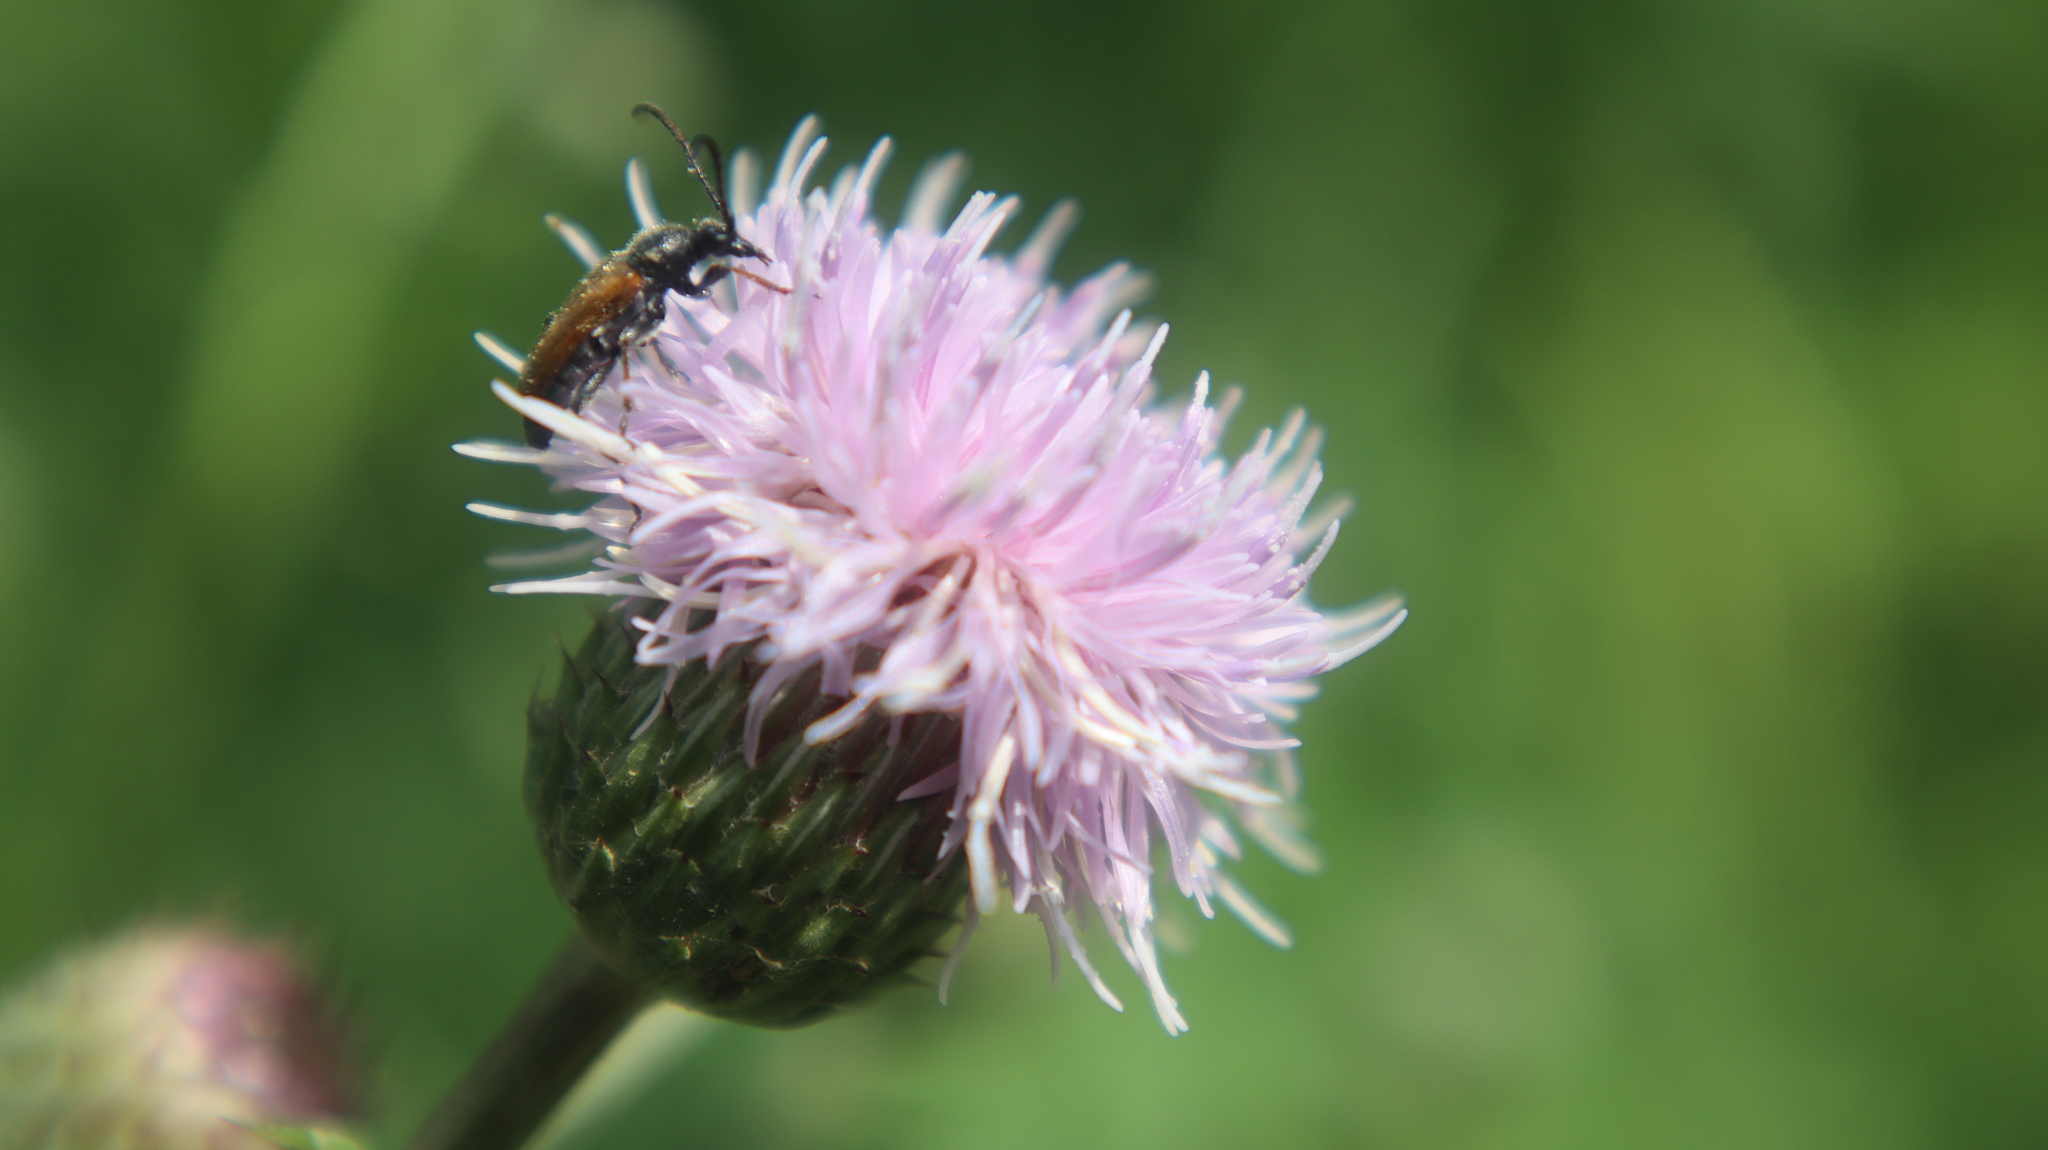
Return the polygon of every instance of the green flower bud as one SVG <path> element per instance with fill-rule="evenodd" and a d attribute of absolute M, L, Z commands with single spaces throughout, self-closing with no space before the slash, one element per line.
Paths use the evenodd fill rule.
<path fill-rule="evenodd" d="M 668 682 L 669 669 L 635 664 L 636 629 L 627 615 L 603 616 L 579 651 L 566 657 L 559 690 L 531 708 L 526 797 L 551 878 L 588 940 L 621 973 L 663 996 L 710 1015 L 758 1026 L 793 1027 L 811 1023 L 898 981 L 955 924 L 965 891 L 965 867 L 940 865 L 938 854 L 947 824 L 945 796 L 898 801 L 904 789 L 958 760 L 960 721 L 943 713 L 867 719 L 852 731 L 819 744 L 805 742 L 804 729 L 844 701 L 821 695 L 816 666 L 750 705 L 764 670 L 747 647 L 728 651 L 714 669 L 694 660 Z M 754 764 L 743 753 L 751 705 L 760 724 Z"/>

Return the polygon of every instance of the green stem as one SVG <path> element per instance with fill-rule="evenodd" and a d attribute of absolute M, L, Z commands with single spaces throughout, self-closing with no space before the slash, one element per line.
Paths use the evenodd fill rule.
<path fill-rule="evenodd" d="M 610 1044 L 650 1001 L 645 993 L 614 972 L 578 935 L 569 942 L 523 1004 L 424 1125 L 411 1144 L 411 1150 L 519 1150 Z"/>

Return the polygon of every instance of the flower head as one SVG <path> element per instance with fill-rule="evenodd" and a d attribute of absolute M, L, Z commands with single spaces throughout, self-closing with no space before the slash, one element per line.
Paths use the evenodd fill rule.
<path fill-rule="evenodd" d="M 758 206 L 740 180 L 738 231 L 774 257 L 763 273 L 789 290 L 731 279 L 704 300 L 671 295 L 659 335 L 624 360 L 579 414 L 499 388 L 507 403 L 556 434 L 548 451 L 471 446 L 471 454 L 539 463 L 563 486 L 599 497 L 583 514 L 542 517 L 482 506 L 484 514 L 591 532 L 605 547 L 591 572 L 565 579 L 509 584 L 503 591 L 588 593 L 659 600 L 638 617 L 637 661 L 674 669 L 747 648 L 763 668 L 752 687 L 743 751 L 754 757 L 769 704 L 797 675 L 816 672 L 820 691 L 842 701 L 801 733 L 821 745 L 876 717 L 945 713 L 959 717 L 958 755 L 900 797 L 941 796 L 951 805 L 940 856 L 964 859 L 971 890 L 968 926 L 1002 902 L 1036 913 L 1105 1001 L 1118 1005 L 1087 959 L 1072 920 L 1091 910 L 1144 981 L 1168 1030 L 1186 1026 L 1161 977 L 1152 936 L 1155 841 L 1175 885 L 1208 915 L 1219 901 L 1277 943 L 1287 935 L 1221 868 L 1239 853 L 1233 822 L 1297 865 L 1313 861 L 1281 809 L 1296 787 L 1284 722 L 1318 676 L 1377 643 L 1406 614 L 1391 598 L 1332 615 L 1309 605 L 1306 584 L 1335 539 L 1337 509 L 1307 515 L 1321 472 L 1299 413 L 1232 462 L 1216 454 L 1232 396 L 1211 407 L 1206 375 L 1183 405 L 1156 405 L 1150 371 L 1167 329 L 1135 326 L 1124 306 L 1142 292 L 1142 278 L 1117 264 L 1064 292 L 1046 280 L 1048 264 L 1074 213 L 1061 206 L 1011 255 L 988 250 L 1017 203 L 979 192 L 942 229 L 958 163 L 937 163 L 916 184 L 901 226 L 885 232 L 869 215 L 871 189 L 890 149 L 886 140 L 826 188 L 805 188 L 825 146 L 809 120 L 793 136 Z"/>
<path fill-rule="evenodd" d="M 152 1150 L 254 1150 L 268 1144 L 244 1125 L 331 1120 L 351 1111 L 335 1029 L 286 950 L 205 929 L 150 927 L 60 959 L 38 977 L 0 997 L 0 1145 L 137 1147 Z"/>

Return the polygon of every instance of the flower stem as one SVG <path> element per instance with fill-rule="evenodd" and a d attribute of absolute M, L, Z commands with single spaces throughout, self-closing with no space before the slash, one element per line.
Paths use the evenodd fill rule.
<path fill-rule="evenodd" d="M 519 1150 L 613 1040 L 651 1000 L 643 991 L 616 973 L 578 936 L 572 938 L 514 1015 L 415 1136 L 409 1150 Z"/>

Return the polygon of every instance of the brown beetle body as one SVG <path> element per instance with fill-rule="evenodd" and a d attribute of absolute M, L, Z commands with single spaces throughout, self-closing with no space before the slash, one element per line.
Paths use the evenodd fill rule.
<path fill-rule="evenodd" d="M 552 317 L 521 368 L 518 391 L 574 411 L 580 409 L 628 349 L 653 337 L 664 318 L 668 292 L 699 299 L 727 275 L 737 273 L 778 290 L 787 290 L 734 266 L 736 260 L 757 259 L 770 263 L 770 257 L 738 234 L 726 196 L 724 164 L 715 141 L 704 135 L 691 142 L 661 110 L 644 104 L 635 108 L 657 117 L 678 141 L 719 215 L 688 225 L 664 222 L 646 225 L 626 246 L 595 264 Z M 528 444 L 545 448 L 553 433 L 529 418 L 524 425 Z M 707 178 L 697 159 L 698 146 L 710 152 L 717 180 Z"/>

